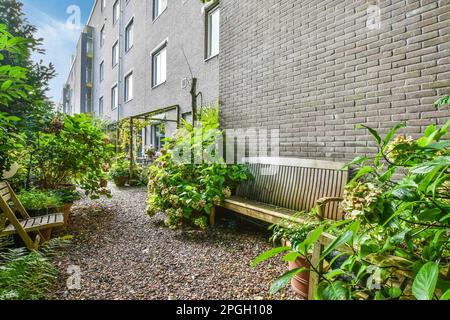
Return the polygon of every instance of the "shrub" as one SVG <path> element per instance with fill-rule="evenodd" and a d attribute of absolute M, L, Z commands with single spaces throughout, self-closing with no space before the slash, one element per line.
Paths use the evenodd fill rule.
<path fill-rule="evenodd" d="M 39 210 L 60 207 L 63 203 L 62 199 L 55 192 L 51 191 L 46 191 L 32 190 L 30 191 L 23 191 L 18 194 L 18 198 L 23 205 L 27 210 Z"/>
<path fill-rule="evenodd" d="M 168 138 L 160 156 L 149 169 L 150 173 L 148 201 L 148 213 L 152 215 L 158 212 L 163 212 L 166 216 L 165 222 L 168 227 L 175 228 L 188 224 L 204 229 L 208 227 L 211 208 L 227 197 L 231 196 L 231 187 L 250 178 L 249 170 L 243 165 L 227 165 L 224 160 L 218 157 L 217 151 L 214 147 L 216 139 L 221 133 L 218 129 L 219 125 L 217 108 L 211 108 L 204 111 L 201 117 L 202 126 L 194 128 L 186 122 L 176 133 L 173 138 Z M 205 158 L 215 159 L 210 163 L 206 163 Z M 199 159 L 203 160 L 201 165 L 196 163 Z"/>
<path fill-rule="evenodd" d="M 95 126 L 92 117 L 84 115 L 66 116 L 63 118 L 55 118 L 44 134 L 39 134 L 37 147 L 33 152 L 33 173 L 37 178 L 39 186 L 45 189 L 57 189 L 61 186 L 73 183 L 77 183 L 85 192 L 93 198 L 97 198 L 101 195 L 108 195 L 108 190 L 101 187 L 101 180 L 103 176 L 103 166 L 110 161 L 114 152 L 114 147 L 110 144 L 108 139 L 101 129 Z"/>
<path fill-rule="evenodd" d="M 429 300 L 433 299 L 450 300 L 450 202 L 449 198 L 450 180 L 450 141 L 441 139 L 447 136 L 450 120 L 441 127 L 430 125 L 419 140 L 396 134 L 405 124 L 396 125 L 383 139 L 375 129 L 365 127 L 373 136 L 379 148 L 379 152 L 374 158 L 366 157 L 358 157 L 348 165 L 358 167 L 354 178 L 346 187 L 342 208 L 346 214 L 346 220 L 329 225 L 322 224 L 310 232 L 304 240 L 292 248 L 296 252 L 287 254 L 283 259 L 290 261 L 300 256 L 310 260 L 310 255 L 313 244 L 325 232 L 335 235 L 337 239 L 326 247 L 320 259 L 328 261 L 328 266 L 320 276 L 320 283 L 316 293 L 316 298 L 329 300 L 348 299 L 410 299 Z M 350 253 L 338 255 L 344 260 L 337 267 L 327 255 L 342 245 L 347 245 Z M 289 282 L 300 270 L 294 270 L 284 275 L 274 282 L 274 287 L 278 290 Z M 254 261 L 258 263 L 291 249 L 287 247 L 282 247 L 263 254 Z M 436 102 L 437 106 L 449 103 L 448 96 Z M 312 272 L 316 272 L 318 266 L 312 266 Z"/>

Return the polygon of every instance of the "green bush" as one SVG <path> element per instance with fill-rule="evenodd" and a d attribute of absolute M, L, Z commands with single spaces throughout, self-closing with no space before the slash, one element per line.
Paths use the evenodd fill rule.
<path fill-rule="evenodd" d="M 166 139 L 166 143 L 161 155 L 149 169 L 150 174 L 148 200 L 148 213 L 152 215 L 158 212 L 164 212 L 166 216 L 165 222 L 168 227 L 175 228 L 188 224 L 204 229 L 208 227 L 211 208 L 225 198 L 230 196 L 232 187 L 250 178 L 250 174 L 247 168 L 241 165 L 228 165 L 219 157 L 215 148 L 215 138 L 221 134 L 219 130 L 218 108 L 211 108 L 203 111 L 201 118 L 202 127 L 194 128 L 185 122 L 183 127 L 171 138 Z M 204 159 L 205 151 L 210 151 L 210 156 L 216 160 L 211 163 L 196 164 L 193 159 Z M 180 161 L 179 157 L 183 157 L 186 161 Z M 184 154 L 179 152 L 184 149 Z"/>
<path fill-rule="evenodd" d="M 63 203 L 62 199 L 58 195 L 58 194 L 52 191 L 46 191 L 32 190 L 30 191 L 23 191 L 18 194 L 18 198 L 24 207 L 28 210 L 38 210 L 54 208 L 60 207 Z"/>
<path fill-rule="evenodd" d="M 38 136 L 38 143 L 33 153 L 33 160 L 32 173 L 36 176 L 39 186 L 44 189 L 57 189 L 63 186 L 74 183 L 79 184 L 84 191 L 93 198 L 97 198 L 101 195 L 109 195 L 108 190 L 101 187 L 101 181 L 104 175 L 103 168 L 106 163 L 109 163 L 114 153 L 114 147 L 110 144 L 108 139 L 101 129 L 96 126 L 93 119 L 90 116 L 82 114 L 83 115 L 67 116 L 63 118 L 56 117 L 46 131 Z"/>
<path fill-rule="evenodd" d="M 355 176 L 346 188 L 342 207 L 346 215 L 346 220 L 329 225 L 321 224 L 309 233 L 304 241 L 291 248 L 285 247 L 272 250 L 263 254 L 254 261 L 258 263 L 286 251 L 295 250 L 283 257 L 285 261 L 292 261 L 301 256 L 309 260 L 312 248 L 316 240 L 325 232 L 336 236 L 336 240 L 326 247 L 320 259 L 328 261 L 328 267 L 320 277 L 320 284 L 316 292 L 316 298 L 327 300 L 358 299 L 410 299 L 429 300 L 433 299 L 450 300 L 450 201 L 449 197 L 450 181 L 450 141 L 442 139 L 447 136 L 450 119 L 446 124 L 440 127 L 432 125 L 426 129 L 423 136 L 419 139 L 397 135 L 397 131 L 406 125 L 398 124 L 383 139 L 375 129 L 365 127 L 373 136 L 379 148 L 379 153 L 373 158 L 360 156 L 348 165 L 358 167 Z M 347 245 L 351 253 L 338 255 L 344 260 L 337 266 L 327 254 L 343 245 Z M 294 270 L 284 275 L 274 282 L 273 293 L 286 285 L 299 270 Z M 448 97 L 439 101 L 436 105 L 448 103 Z M 316 272 L 318 266 L 312 265 L 312 271 Z"/>
<path fill-rule="evenodd" d="M 109 178 L 114 181 L 118 179 L 127 177 L 128 178 L 130 174 L 130 168 L 131 164 L 129 160 L 128 160 L 123 156 L 119 156 L 113 163 L 109 171 Z"/>

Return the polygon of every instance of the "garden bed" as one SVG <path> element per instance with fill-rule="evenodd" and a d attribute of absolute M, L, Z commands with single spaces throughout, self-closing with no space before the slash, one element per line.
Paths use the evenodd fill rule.
<path fill-rule="evenodd" d="M 75 236 L 72 245 L 60 260 L 61 277 L 58 286 L 49 298 L 56 299 L 200 299 L 298 299 L 289 288 L 273 297 L 268 296 L 270 282 L 278 275 L 286 270 L 286 263 L 279 261 L 272 261 L 255 268 L 250 267 L 250 261 L 263 251 L 271 247 L 265 232 L 243 222 L 231 220 L 222 222 L 218 227 L 205 232 L 180 230 L 174 231 L 164 226 L 164 216 L 160 215 L 150 218 L 145 213 L 145 204 L 146 192 L 145 188 L 132 188 L 120 190 L 113 188 L 113 199 L 103 199 L 92 202 L 87 199 L 80 200 L 74 208 L 68 233 Z M 81 290 L 67 290 L 65 286 L 67 275 L 66 270 L 69 265 L 78 265 L 81 269 Z"/>

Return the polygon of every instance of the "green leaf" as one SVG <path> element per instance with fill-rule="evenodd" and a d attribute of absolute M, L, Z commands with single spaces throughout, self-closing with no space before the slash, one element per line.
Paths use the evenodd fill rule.
<path fill-rule="evenodd" d="M 361 164 L 362 163 L 370 159 L 371 158 L 363 156 L 365 157 L 358 157 L 356 158 L 352 161 L 348 163 L 343 167 L 342 166 L 341 170 L 346 170 L 352 166 Z"/>
<path fill-rule="evenodd" d="M 368 130 L 377 142 L 379 146 L 380 145 L 381 145 L 382 140 L 380 136 L 376 130 L 367 126 L 363 125 L 359 125 L 358 124 L 357 129 L 361 129 L 364 128 Z"/>
<path fill-rule="evenodd" d="M 398 124 L 394 126 L 394 127 L 386 136 L 383 142 L 383 146 L 386 147 L 390 142 L 398 130 L 402 128 L 406 127 L 406 123 L 398 123 Z"/>
<path fill-rule="evenodd" d="M 400 297 L 402 293 L 401 289 L 396 287 L 391 287 L 393 288 L 389 288 L 388 293 L 390 297 L 395 299 Z"/>
<path fill-rule="evenodd" d="M 346 287 L 344 282 L 340 281 L 336 281 L 331 284 L 324 289 L 321 294 L 321 298 L 324 300 L 348 300 L 350 296 L 348 288 Z"/>
<path fill-rule="evenodd" d="M 5 91 L 10 88 L 13 83 L 13 81 L 11 80 L 6 80 L 1 86 L 1 90 L 4 91 Z"/>
<path fill-rule="evenodd" d="M 272 283 L 270 290 L 271 295 L 275 294 L 287 286 L 296 275 L 307 270 L 306 268 L 298 268 L 287 272 L 280 277 Z"/>
<path fill-rule="evenodd" d="M 291 247 L 279 247 L 271 250 L 267 251 L 260 255 L 251 262 L 251 266 L 254 267 L 255 267 L 259 264 L 271 258 L 272 258 L 281 253 L 284 252 L 288 251 L 292 249 Z"/>
<path fill-rule="evenodd" d="M 287 254 L 283 257 L 283 261 L 288 262 L 292 262 L 297 260 L 301 255 L 297 252 L 291 252 Z"/>
<path fill-rule="evenodd" d="M 375 172 L 373 171 L 375 170 L 371 167 L 368 166 L 361 168 L 352 180 L 352 181 L 356 181 L 363 176 L 367 175 L 367 174 Z"/>
<path fill-rule="evenodd" d="M 440 298 L 440 300 L 444 301 L 445 300 L 450 300 L 450 289 L 446 291 Z"/>
<path fill-rule="evenodd" d="M 433 296 L 436 286 L 438 278 L 439 272 L 439 266 L 434 262 L 428 262 L 421 268 L 416 276 L 412 287 L 412 291 L 415 297 L 419 300 L 432 300 Z"/>
<path fill-rule="evenodd" d="M 437 101 L 435 103 L 435 107 L 438 108 L 442 106 L 446 105 L 450 103 L 450 95 L 446 95 L 448 96 L 445 96 L 441 98 Z"/>
<path fill-rule="evenodd" d="M 321 260 L 322 260 L 330 253 L 335 249 L 344 244 L 348 241 L 353 237 L 353 233 L 352 231 L 348 231 L 343 234 L 337 237 L 323 252 L 321 256 Z"/>

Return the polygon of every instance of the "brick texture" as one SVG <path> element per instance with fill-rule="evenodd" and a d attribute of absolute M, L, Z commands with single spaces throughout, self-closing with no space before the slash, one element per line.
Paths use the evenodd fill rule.
<path fill-rule="evenodd" d="M 416 138 L 430 123 L 444 123 L 450 114 L 447 110 L 436 110 L 432 104 L 441 96 L 450 93 L 450 1 L 402 0 L 378 1 L 344 0 L 221 0 L 221 15 L 220 96 L 222 105 L 222 124 L 224 128 L 256 128 L 279 129 L 281 134 L 280 151 L 282 156 L 335 160 L 340 161 L 349 160 L 360 154 L 372 154 L 377 150 L 366 130 L 356 130 L 357 124 L 366 124 L 384 133 L 400 121 L 407 121 L 406 133 Z M 381 9 L 381 29 L 373 30 L 367 28 L 368 6 L 377 3 Z"/>

